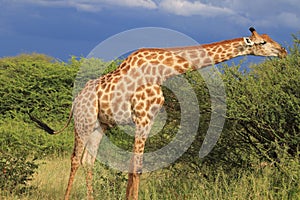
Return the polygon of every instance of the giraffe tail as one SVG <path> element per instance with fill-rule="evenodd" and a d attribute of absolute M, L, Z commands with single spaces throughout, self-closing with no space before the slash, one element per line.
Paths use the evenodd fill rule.
<path fill-rule="evenodd" d="M 33 116 L 29 113 L 28 114 L 30 118 L 37 126 L 39 128 L 43 130 L 52 135 L 58 134 L 62 132 L 67 128 L 71 121 L 73 112 L 73 105 L 72 108 L 70 112 L 69 117 L 67 122 L 61 130 L 57 131 L 56 131 L 48 126 L 47 124 Z"/>

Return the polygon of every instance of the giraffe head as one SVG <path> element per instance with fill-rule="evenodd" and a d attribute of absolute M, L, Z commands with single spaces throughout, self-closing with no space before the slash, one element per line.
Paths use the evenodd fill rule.
<path fill-rule="evenodd" d="M 249 30 L 253 33 L 252 34 L 249 38 L 244 38 L 245 42 L 249 47 L 251 50 L 253 55 L 262 56 L 274 56 L 282 58 L 286 56 L 287 54 L 287 52 L 285 48 L 284 48 L 279 44 L 273 40 L 266 34 L 258 34 L 254 28 L 252 27 L 251 26 Z"/>

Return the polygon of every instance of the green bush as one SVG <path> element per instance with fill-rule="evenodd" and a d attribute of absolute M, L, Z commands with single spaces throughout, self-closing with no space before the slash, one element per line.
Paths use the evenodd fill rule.
<path fill-rule="evenodd" d="M 280 163 L 284 151 L 291 159 L 299 158 L 300 134 L 300 70 L 299 43 L 295 43 L 294 47 L 290 49 L 290 55 L 284 59 L 271 59 L 257 65 L 252 65 L 250 71 L 242 71 L 239 66 L 229 67 L 225 65 L 223 69 L 223 78 L 226 86 L 227 94 L 227 120 L 222 134 L 217 146 L 207 159 L 215 160 L 219 160 L 222 165 L 226 163 L 231 166 L 237 166 L 241 167 L 248 166 L 255 162 L 261 162 L 266 161 L 272 163 Z"/>
<path fill-rule="evenodd" d="M 15 57 L 9 57 L 0 59 L 0 97 L 1 95 L 0 104 L 0 115 L 3 117 L 15 117 L 19 114 L 35 111 L 36 114 L 46 116 L 49 118 L 61 119 L 66 116 L 67 111 L 70 107 L 72 99 L 72 90 L 74 79 L 80 63 L 74 59 L 69 63 L 67 64 L 56 61 L 52 58 L 41 54 L 33 54 L 29 55 L 26 54 Z"/>
<path fill-rule="evenodd" d="M 29 183 L 32 179 L 34 174 L 38 167 L 37 163 L 35 162 L 35 158 L 31 157 L 30 151 L 23 147 L 23 144 L 16 138 L 10 134 L 3 134 L 2 132 L 0 140 L 1 145 L 0 152 L 0 186 L 3 192 L 18 194 L 24 193 L 32 188 Z"/>
<path fill-rule="evenodd" d="M 69 64 L 59 62 L 45 55 L 39 54 L 33 54 L 29 55 L 26 54 L 15 57 L 9 57 L 0 59 L 0 132 L 1 137 L 0 140 L 1 145 L 0 150 L 0 186 L 2 191 L 10 193 L 22 193 L 27 190 L 32 189 L 29 183 L 38 167 L 36 159 L 55 153 L 64 148 L 62 155 L 65 153 L 66 149 L 70 149 L 71 144 L 70 140 L 66 139 L 59 141 L 58 138 L 52 138 L 26 123 L 22 120 L 28 120 L 27 112 L 33 112 L 38 116 L 42 117 L 46 116 L 57 121 L 65 119 L 72 100 L 71 91 L 73 80 L 76 74 L 79 64 L 78 60 L 72 59 Z M 65 146 L 69 147 L 64 149 Z"/>

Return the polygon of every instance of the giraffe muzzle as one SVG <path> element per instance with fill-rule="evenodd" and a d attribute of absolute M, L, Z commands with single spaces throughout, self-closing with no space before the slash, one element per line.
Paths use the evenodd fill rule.
<path fill-rule="evenodd" d="M 288 54 L 287 50 L 284 48 L 282 46 L 278 55 L 279 58 L 285 58 Z"/>

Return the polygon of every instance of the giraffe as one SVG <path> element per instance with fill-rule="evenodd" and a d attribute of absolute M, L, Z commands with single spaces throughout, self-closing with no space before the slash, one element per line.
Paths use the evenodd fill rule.
<path fill-rule="evenodd" d="M 143 165 L 143 155 L 145 143 L 156 115 L 162 107 L 164 102 L 164 97 L 161 88 L 162 83 L 167 79 L 176 75 L 185 73 L 190 70 L 195 70 L 225 61 L 240 56 L 247 55 L 285 57 L 288 52 L 266 34 L 258 34 L 252 26 L 250 29 L 252 35 L 248 37 L 243 37 L 204 45 L 183 47 L 165 48 L 146 48 L 140 49 L 134 52 L 125 59 L 116 70 L 98 78 L 98 79 L 88 81 L 83 89 L 74 100 L 67 123 L 60 131 L 55 131 L 41 121 L 30 115 L 30 117 L 38 126 L 46 131 L 50 134 L 57 134 L 63 131 L 69 124 L 73 115 L 74 121 L 75 140 L 73 153 L 71 157 L 71 168 L 68 185 L 65 194 L 65 200 L 69 199 L 74 178 L 77 170 L 81 164 L 85 167 L 86 174 L 87 195 L 88 199 L 93 199 L 92 177 L 92 170 L 96 157 L 98 147 L 100 143 L 101 139 L 107 128 L 120 124 L 135 123 L 135 133 L 133 149 L 133 155 L 130 162 L 127 187 L 126 192 L 126 199 L 138 200 L 139 181 Z"/>

